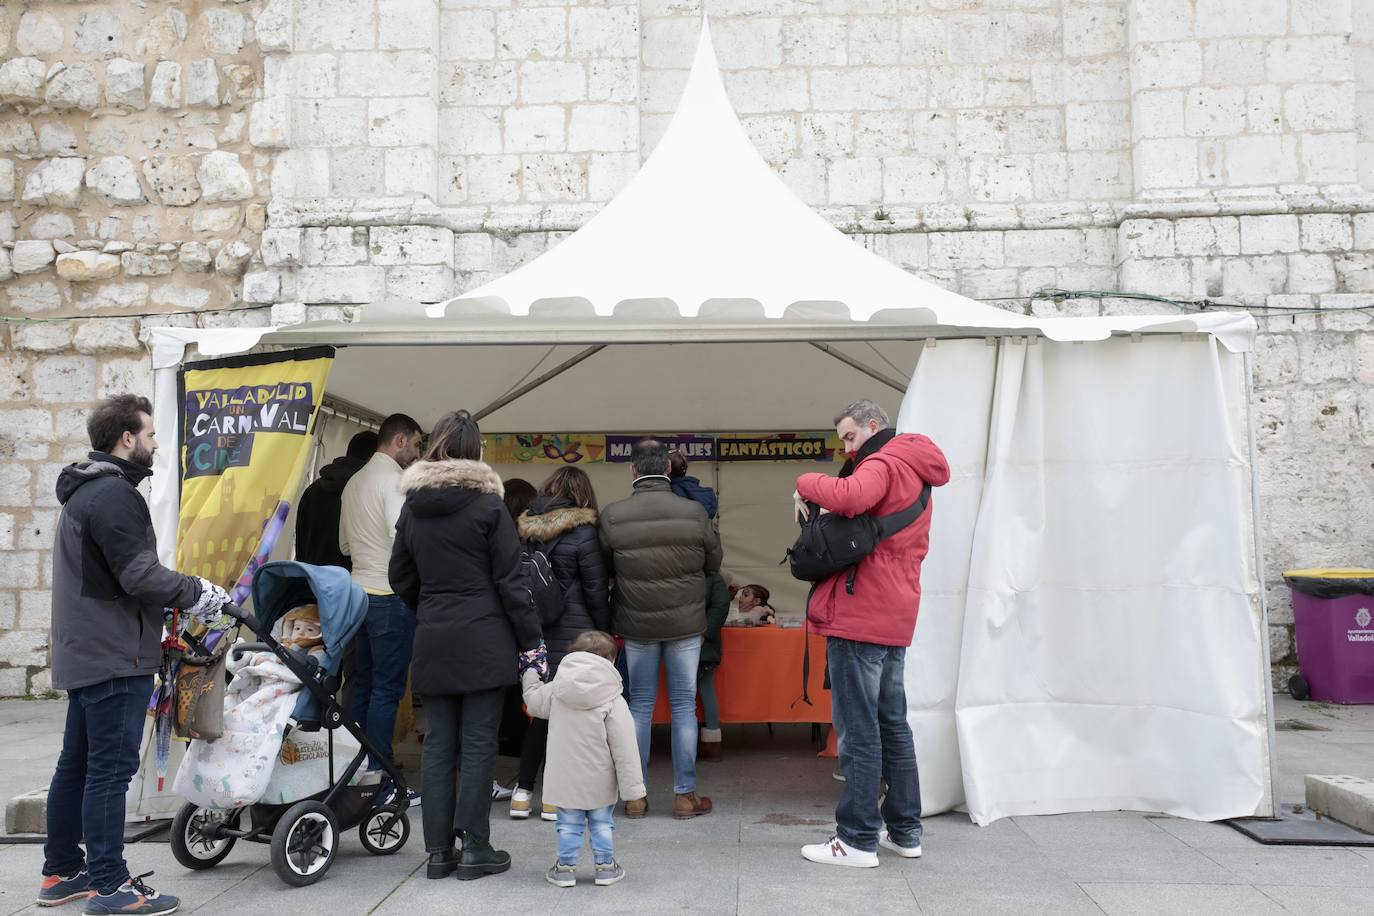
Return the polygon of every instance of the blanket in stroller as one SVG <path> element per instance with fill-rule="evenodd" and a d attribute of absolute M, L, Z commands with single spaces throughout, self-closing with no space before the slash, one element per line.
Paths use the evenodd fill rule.
<path fill-rule="evenodd" d="M 230 657 L 229 668 L 234 676 L 226 691 L 223 736 L 213 742 L 193 740 L 178 770 L 173 788 L 175 793 L 200 806 L 231 810 L 260 802 L 267 791 L 281 751 L 284 735 L 302 685 L 282 661 L 269 651 L 244 653 L 237 661 Z"/>

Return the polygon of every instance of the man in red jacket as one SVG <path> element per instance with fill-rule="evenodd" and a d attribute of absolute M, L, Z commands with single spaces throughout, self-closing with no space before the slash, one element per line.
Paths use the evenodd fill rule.
<path fill-rule="evenodd" d="M 850 594 L 843 571 L 816 585 L 808 604 L 808 618 L 814 631 L 827 637 L 827 660 L 844 786 L 836 812 L 837 834 L 825 843 L 803 846 L 803 856 L 816 863 L 875 868 L 879 845 L 907 859 L 921 856 L 921 806 L 917 762 L 907 712 L 904 679 L 905 652 L 913 639 L 920 596 L 920 568 L 929 547 L 931 507 L 914 522 L 884 541 L 859 563 Z M 925 436 L 895 433 L 884 410 L 872 401 L 862 400 L 849 406 L 835 418 L 837 433 L 855 464 L 851 475 L 843 479 L 812 472 L 797 479 L 795 498 L 799 515 L 808 512 L 806 502 L 850 518 L 863 514 L 885 515 L 904 510 L 919 500 L 925 485 L 939 487 L 949 481 L 949 467 L 941 450 Z M 881 780 L 888 781 L 887 797 L 879 809 Z"/>

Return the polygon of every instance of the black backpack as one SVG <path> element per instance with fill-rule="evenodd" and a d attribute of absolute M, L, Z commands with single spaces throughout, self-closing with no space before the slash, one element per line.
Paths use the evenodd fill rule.
<path fill-rule="evenodd" d="M 849 594 L 854 594 L 854 582 L 859 562 L 874 551 L 878 545 L 916 521 L 925 510 L 929 502 L 932 487 L 926 483 L 917 501 L 905 509 L 887 515 L 875 516 L 866 514 L 850 518 L 833 513 L 821 513 L 815 504 L 810 504 L 810 517 L 801 524 L 801 532 L 787 555 L 791 575 L 802 581 L 819 582 L 841 571 L 847 571 L 846 589 Z"/>
<path fill-rule="evenodd" d="M 566 599 L 565 589 L 555 575 L 548 557 L 556 540 L 542 543 L 529 542 L 522 544 L 521 567 L 529 588 L 531 606 L 540 618 L 541 626 L 547 627 L 557 622 L 564 614 Z"/>

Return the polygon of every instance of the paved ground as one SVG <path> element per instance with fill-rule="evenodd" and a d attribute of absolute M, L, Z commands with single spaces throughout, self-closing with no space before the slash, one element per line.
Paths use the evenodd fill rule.
<path fill-rule="evenodd" d="M 191 875 L 174 863 L 168 845 L 143 843 L 129 848 L 130 863 L 139 870 L 157 869 L 156 885 L 182 896 L 186 910 L 206 914 L 461 914 L 622 913 L 799 914 L 856 911 L 868 914 L 1229 914 L 1353 914 L 1374 912 L 1374 848 L 1277 848 L 1258 845 L 1226 826 L 1132 813 L 1011 818 L 980 829 L 957 813 L 927 820 L 926 858 L 912 863 L 885 856 L 876 871 L 826 870 L 801 860 L 797 846 L 826 836 L 838 785 L 830 777 L 833 763 L 816 759 L 806 728 L 780 728 L 772 739 L 761 729 L 726 730 L 730 757 L 721 765 L 703 764 L 702 788 L 716 799 L 716 814 L 678 824 L 664 813 L 670 804 L 666 755 L 656 751 L 649 819 L 619 824 L 618 853 L 630 876 L 616 887 L 557 890 L 541 879 L 553 855 L 552 824 L 494 819 L 495 840 L 515 857 L 511 874 L 470 883 L 424 880 L 418 816 L 411 845 L 391 858 L 370 858 L 351 834 L 330 875 L 313 889 L 288 890 L 270 869 L 266 847 L 239 846 L 217 870 Z M 1304 772 L 1374 775 L 1374 708 L 1335 708 L 1280 699 L 1278 715 L 1331 730 L 1279 732 L 1284 802 L 1301 802 Z M 42 784 L 50 774 L 61 725 L 62 703 L 0 702 L 0 788 L 7 796 Z M 30 906 L 42 853 L 31 845 L 0 845 L 0 915 L 38 912 Z"/>

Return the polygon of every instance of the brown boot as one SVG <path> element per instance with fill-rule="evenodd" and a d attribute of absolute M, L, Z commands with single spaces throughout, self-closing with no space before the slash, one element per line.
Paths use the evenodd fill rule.
<path fill-rule="evenodd" d="M 711 799 L 693 792 L 675 795 L 674 810 L 673 814 L 674 818 L 683 820 L 710 813 L 713 807 Z"/>
<path fill-rule="evenodd" d="M 626 817 L 634 819 L 643 818 L 647 815 L 648 807 L 647 798 L 626 801 L 625 810 Z"/>

